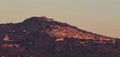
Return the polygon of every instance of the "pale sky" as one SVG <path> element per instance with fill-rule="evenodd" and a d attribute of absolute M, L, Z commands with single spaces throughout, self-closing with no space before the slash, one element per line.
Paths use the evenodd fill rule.
<path fill-rule="evenodd" d="M 76 26 L 80 28 L 88 31 L 97 33 L 103 35 L 114 37 L 120 37 L 120 0 L 0 0 L 0 23 L 20 22 L 27 18 L 34 16 L 46 16 L 62 22 L 66 22 L 72 25 Z"/>

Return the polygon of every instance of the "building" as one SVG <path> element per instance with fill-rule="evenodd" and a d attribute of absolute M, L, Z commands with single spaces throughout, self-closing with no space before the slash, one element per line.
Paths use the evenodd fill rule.
<path fill-rule="evenodd" d="M 15 41 L 11 40 L 8 35 L 5 35 L 5 36 L 3 39 L 4 44 L 3 42 L 2 47 L 7 48 L 19 48 L 20 46 L 20 45 L 15 43 Z"/>

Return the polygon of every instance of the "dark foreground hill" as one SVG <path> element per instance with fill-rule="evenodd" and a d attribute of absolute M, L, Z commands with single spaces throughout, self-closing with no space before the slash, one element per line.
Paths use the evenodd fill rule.
<path fill-rule="evenodd" d="M 0 24 L 0 57 L 120 57 L 120 39 L 113 38 L 111 37 L 104 36 L 90 32 L 84 31 L 86 30 L 79 29 L 76 27 L 70 25 L 66 23 L 63 23 L 52 20 L 54 19 L 43 17 L 31 17 L 22 22 L 14 24 L 12 23 L 4 24 Z"/>

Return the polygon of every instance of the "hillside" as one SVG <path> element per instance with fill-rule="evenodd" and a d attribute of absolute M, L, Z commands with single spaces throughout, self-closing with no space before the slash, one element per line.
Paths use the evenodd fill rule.
<path fill-rule="evenodd" d="M 5 57 L 119 57 L 120 55 L 120 39 L 118 39 L 101 35 L 90 32 L 89 32 L 85 30 L 80 29 L 74 26 L 69 25 L 69 24 L 56 21 L 51 18 L 41 17 L 32 17 L 27 19 L 22 22 L 18 23 L 14 23 L 0 24 L 0 57 L 4 56 Z"/>

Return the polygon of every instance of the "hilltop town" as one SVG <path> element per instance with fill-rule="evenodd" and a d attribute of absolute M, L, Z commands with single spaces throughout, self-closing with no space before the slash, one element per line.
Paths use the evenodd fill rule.
<path fill-rule="evenodd" d="M 15 23 L 0 24 L 0 57 L 119 57 L 120 51 L 120 39 L 110 37 L 90 32 L 89 32 L 85 30 L 80 29 L 74 26 L 69 25 L 69 24 L 56 21 L 51 18 L 41 17 L 32 17 L 27 19 L 22 22 L 17 23 L 13 24 Z"/>

